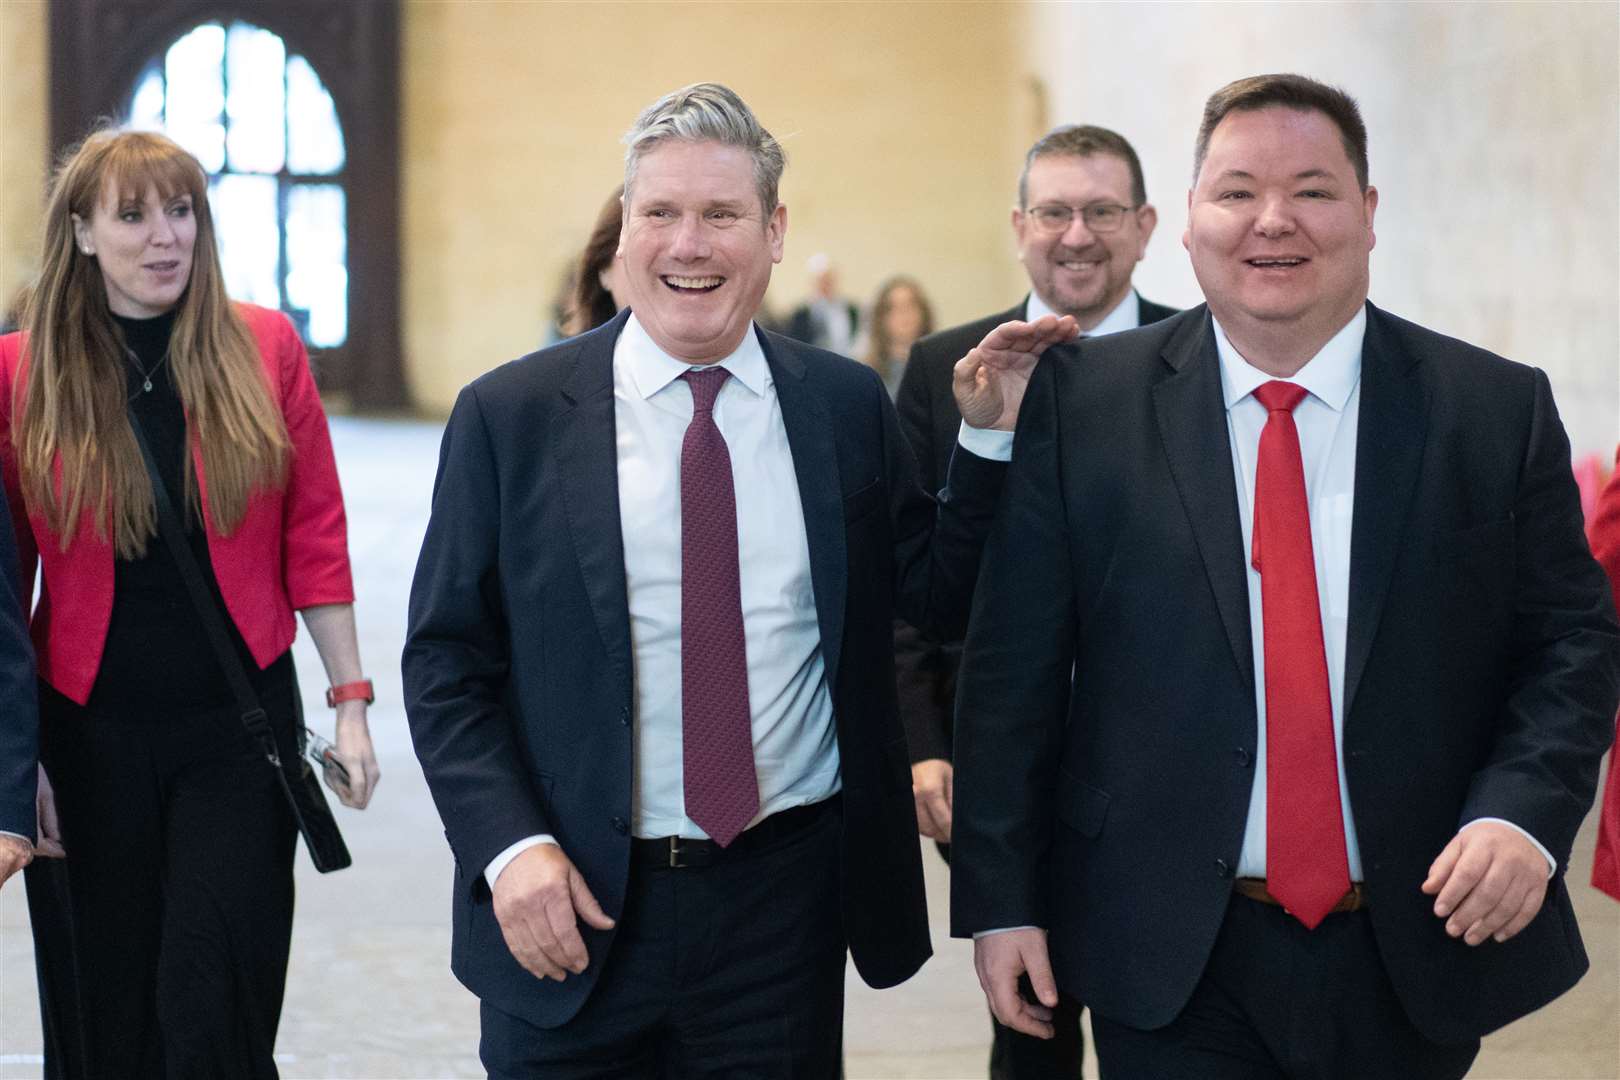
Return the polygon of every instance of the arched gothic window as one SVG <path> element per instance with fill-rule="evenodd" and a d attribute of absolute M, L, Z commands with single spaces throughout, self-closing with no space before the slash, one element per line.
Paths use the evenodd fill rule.
<path fill-rule="evenodd" d="M 318 385 L 329 402 L 367 409 L 397 409 L 408 405 L 400 346 L 399 85 L 400 14 L 395 0 L 54 0 L 50 5 L 51 158 L 109 116 L 163 128 L 198 155 L 212 175 L 211 199 L 219 222 L 228 287 L 234 296 L 288 311 L 309 342 Z"/>
<path fill-rule="evenodd" d="M 214 210 L 227 289 L 233 297 L 288 312 L 310 347 L 340 347 L 347 338 L 348 306 L 344 135 L 333 99 L 305 56 L 289 53 L 281 36 L 241 21 L 206 23 L 188 31 L 148 64 L 131 93 L 127 121 L 135 127 L 163 130 L 196 156 L 210 175 L 210 202 Z"/>

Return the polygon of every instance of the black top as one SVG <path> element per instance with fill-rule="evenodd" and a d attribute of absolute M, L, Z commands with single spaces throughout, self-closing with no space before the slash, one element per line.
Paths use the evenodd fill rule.
<path fill-rule="evenodd" d="M 114 601 L 103 656 L 87 706 L 97 712 L 156 714 L 233 706 L 234 698 L 174 560 L 161 536 L 150 539 L 144 557 L 116 560 Z M 185 498 L 186 418 L 166 357 L 174 320 L 173 312 L 142 321 L 114 316 L 133 355 L 124 365 L 131 412 L 138 418 L 170 496 L 185 521 L 187 536 L 212 598 L 224 609 L 200 516 Z M 228 614 L 225 620 L 229 636 L 256 692 L 262 697 L 290 686 L 293 675 L 289 650 L 261 672 Z"/>

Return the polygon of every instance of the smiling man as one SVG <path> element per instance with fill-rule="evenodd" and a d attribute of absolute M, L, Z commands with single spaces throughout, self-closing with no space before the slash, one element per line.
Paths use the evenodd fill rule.
<path fill-rule="evenodd" d="M 1156 1078 L 1463 1077 L 1486 1034 L 1567 991 L 1588 966 L 1563 880 L 1575 832 L 1590 804 L 1619 689 L 1615 613 L 1585 542 L 1566 440 L 1544 374 L 1387 314 L 1366 301 L 1378 194 L 1368 183 L 1366 132 L 1353 99 L 1298 75 L 1236 81 L 1209 98 L 1198 137 L 1185 243 L 1208 304 L 1137 333 L 1054 351 L 1031 377 L 1002 509 L 989 542 L 964 654 L 957 710 L 952 927 L 975 940 L 976 968 L 997 1017 L 1013 1028 L 1048 1037 L 1058 988 L 1087 1002 L 1104 1076 Z M 1035 1000 L 1016 992 L 1027 971 Z"/>
<path fill-rule="evenodd" d="M 482 1000 L 482 1060 L 493 1077 L 838 1076 L 846 948 L 869 985 L 888 986 L 910 977 L 930 952 L 904 738 L 896 715 L 890 630 L 895 613 L 959 633 L 1003 471 L 1032 354 L 1075 333 L 1072 319 L 992 332 L 955 370 L 964 423 L 950 498 L 937 507 L 920 487 L 880 378 L 859 363 L 759 330 L 752 321 L 784 245 L 788 212 L 777 198 L 784 153 L 733 91 L 701 83 L 660 98 L 628 133 L 619 271 L 631 303 L 611 324 L 489 373 L 462 391 L 446 430 L 431 516 L 413 587 L 403 676 L 412 735 L 456 859 L 453 971 Z"/>
<path fill-rule="evenodd" d="M 1094 337 L 1132 329 L 1171 317 L 1177 310 L 1142 298 L 1131 286 L 1134 267 L 1144 257 L 1158 217 L 1147 200 L 1142 166 L 1133 146 L 1119 133 L 1094 125 L 1069 125 L 1048 132 L 1027 151 L 1011 216 L 1012 231 L 1031 292 L 1013 308 L 926 336 L 912 347 L 896 400 L 902 430 L 918 458 L 924 488 L 934 492 L 944 484 L 961 421 L 953 391 L 954 364 L 996 327 L 1013 320 L 1033 321 L 1049 314 L 1073 316 L 1083 336 Z M 962 644 L 929 642 L 910 624 L 898 623 L 894 635 L 902 721 L 907 733 L 919 827 L 948 860 L 951 840 L 953 707 Z M 1079 1076 L 1083 1057 L 1079 1004 L 1066 996 L 1059 1005 L 1054 1040 L 1037 1040 L 992 1021 L 991 1080 Z"/>

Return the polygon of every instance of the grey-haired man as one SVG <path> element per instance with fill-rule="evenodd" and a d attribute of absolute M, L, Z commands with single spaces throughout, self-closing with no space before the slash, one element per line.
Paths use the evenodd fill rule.
<path fill-rule="evenodd" d="M 930 953 L 905 742 L 896 712 L 890 624 L 897 610 L 944 631 L 963 621 L 1031 362 L 1005 360 L 1073 335 L 1072 319 L 992 335 L 958 369 L 964 428 L 951 499 L 939 512 L 920 487 L 881 380 L 858 363 L 758 330 L 752 319 L 783 249 L 787 213 L 776 197 L 783 152 L 734 92 L 704 83 L 665 96 L 643 113 L 628 137 L 620 269 L 630 308 L 600 329 L 494 371 L 463 390 L 446 431 L 432 513 L 413 588 L 404 675 L 412 735 L 456 858 L 454 973 L 482 999 L 483 1062 L 493 1076 L 837 1076 L 846 947 L 868 984 L 887 987 L 912 975 Z"/>

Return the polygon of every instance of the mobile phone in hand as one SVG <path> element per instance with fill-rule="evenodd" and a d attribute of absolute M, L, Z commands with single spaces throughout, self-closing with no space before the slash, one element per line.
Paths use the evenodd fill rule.
<path fill-rule="evenodd" d="M 320 766 L 327 774 L 329 779 L 345 788 L 349 788 L 351 784 L 348 771 L 338 759 L 334 745 L 316 732 L 306 730 L 304 746 L 305 755 L 313 763 Z"/>

